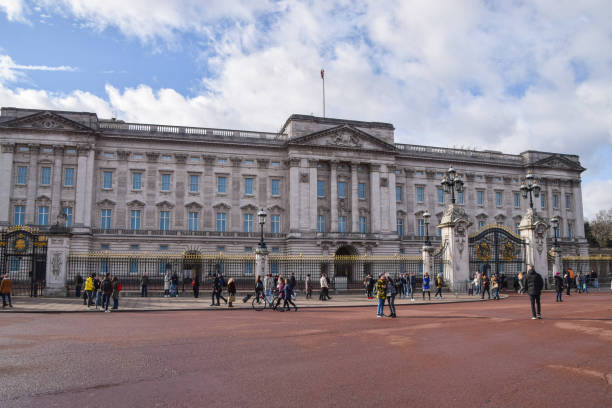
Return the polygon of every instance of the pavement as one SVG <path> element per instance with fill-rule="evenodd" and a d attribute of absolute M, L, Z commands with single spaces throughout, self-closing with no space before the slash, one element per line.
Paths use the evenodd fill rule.
<path fill-rule="evenodd" d="M 6 313 L 0 317 L 0 404 L 1 408 L 28 407 L 232 407 L 451 407 L 514 408 L 518 407 L 567 408 L 611 407 L 612 391 L 612 294 L 567 296 L 562 304 L 554 301 L 554 293 L 544 293 L 542 300 L 543 320 L 531 320 L 528 297 L 512 295 L 502 301 L 399 305 L 397 319 L 377 319 L 372 307 L 304 308 L 297 312 L 256 312 L 252 310 L 186 311 L 147 313 Z"/>
<path fill-rule="evenodd" d="M 218 310 L 229 309 L 222 299 L 220 307 L 210 306 L 211 302 L 210 292 L 202 292 L 199 298 L 194 298 L 189 291 L 182 296 L 166 298 L 162 297 L 119 297 L 119 309 L 113 312 L 175 311 L 198 310 Z M 84 306 L 81 298 L 28 297 L 22 296 L 13 298 L 13 308 L 8 307 L 0 309 L 0 313 L 4 312 L 23 313 L 56 313 L 95 312 L 97 308 Z M 295 302 L 298 308 L 362 307 L 378 305 L 376 299 L 368 299 L 362 294 L 331 294 L 331 300 L 323 301 L 318 300 L 318 293 L 313 293 L 313 299 L 305 299 L 304 295 L 298 295 Z M 460 295 L 445 293 L 443 299 L 435 299 L 432 293 L 432 300 L 423 301 L 420 292 L 413 302 L 408 298 L 402 298 L 396 297 L 396 305 L 415 305 L 481 301 L 477 296 Z M 235 309 L 252 309 L 251 299 L 245 303 L 241 302 L 244 294 L 240 294 L 233 305 Z M 501 295 L 502 299 L 508 295 Z"/>

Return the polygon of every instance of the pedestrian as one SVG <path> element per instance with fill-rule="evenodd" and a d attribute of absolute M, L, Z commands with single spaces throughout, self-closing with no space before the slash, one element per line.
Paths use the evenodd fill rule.
<path fill-rule="evenodd" d="M 281 300 L 284 300 L 285 294 L 284 288 L 285 286 L 285 280 L 282 276 L 278 276 L 278 284 L 276 290 L 277 288 L 278 297 L 276 302 L 273 307 L 276 311 L 276 309 L 280 304 Z"/>
<path fill-rule="evenodd" d="M 556 293 L 556 302 L 562 302 L 563 284 L 563 278 L 561 277 L 559 272 L 556 272 L 554 279 L 555 279 Z"/>
<path fill-rule="evenodd" d="M 519 294 L 523 294 L 524 292 L 524 276 L 522 272 L 519 272 L 518 277 L 518 284 L 519 288 L 518 292 Z"/>
<path fill-rule="evenodd" d="M 108 307 L 110 302 L 110 298 L 113 292 L 113 284 L 110 277 L 110 273 L 106 273 L 104 280 L 101 283 L 100 293 L 102 294 L 102 302 L 100 310 L 102 312 L 109 312 Z"/>
<path fill-rule="evenodd" d="M 293 301 L 292 299 L 293 295 L 293 287 L 294 287 L 292 282 L 296 280 L 290 278 L 287 283 L 283 288 L 284 292 L 284 301 L 283 308 L 288 311 L 290 310 L 290 305 L 293 305 L 295 312 L 296 310 L 297 313 L 298 309 L 296 305 Z"/>
<path fill-rule="evenodd" d="M 395 279 L 393 279 L 394 284 L 396 289 L 396 295 L 399 295 L 401 298 L 403 293 L 403 284 L 401 280 L 401 275 L 399 276 L 396 275 Z"/>
<path fill-rule="evenodd" d="M 490 282 L 486 272 L 481 273 L 481 300 L 484 300 L 484 296 L 486 292 L 488 296 L 488 300 L 492 299 L 491 298 L 490 287 Z"/>
<path fill-rule="evenodd" d="M 366 290 L 368 299 L 373 299 L 374 285 L 375 287 L 376 282 L 374 278 L 372 277 L 371 273 L 368 273 L 367 279 L 367 283 Z"/>
<path fill-rule="evenodd" d="M 599 288 L 598 276 L 595 270 L 593 269 L 591 269 L 591 271 L 590 276 L 593 287 L 597 289 Z"/>
<path fill-rule="evenodd" d="M 576 274 L 575 275 L 575 280 L 576 292 L 578 293 L 582 293 L 582 274 L 580 273 Z"/>
<path fill-rule="evenodd" d="M 96 310 L 102 303 L 102 299 L 101 282 L 100 278 L 96 275 L 94 275 L 94 281 L 93 279 L 94 287 L 94 293 L 96 298 L 96 302 L 95 304 Z"/>
<path fill-rule="evenodd" d="M 148 295 L 148 277 L 146 273 L 147 272 L 144 272 L 140 280 L 141 293 L 141 297 L 147 297 Z"/>
<path fill-rule="evenodd" d="M 320 283 L 320 300 L 322 301 L 326 301 L 328 296 L 327 294 L 328 288 L 328 283 L 324 272 L 321 274 Z"/>
<path fill-rule="evenodd" d="M 119 295 L 122 289 L 122 286 L 117 277 L 118 276 L 113 276 L 112 281 L 112 291 L 113 305 L 112 310 L 118 310 L 119 302 Z M 107 306 L 108 308 L 108 303 Z"/>
<path fill-rule="evenodd" d="M 590 276 L 588 271 L 584 273 L 583 278 L 583 289 L 586 295 L 587 293 L 588 295 L 588 287 L 590 283 Z"/>
<path fill-rule="evenodd" d="M 12 308 L 13 307 L 11 298 L 12 282 L 8 274 L 2 276 L 0 284 L 0 294 L 2 299 L 4 309 L 7 305 Z M 8 299 L 8 304 L 6 303 Z"/>
<path fill-rule="evenodd" d="M 229 308 L 233 308 L 233 302 L 235 301 L 236 291 L 236 286 L 234 278 L 233 277 L 229 279 L 227 287 L 228 293 L 228 298 L 226 303 L 227 303 Z"/>
<path fill-rule="evenodd" d="M 74 280 L 75 286 L 75 297 L 80 299 L 82 287 L 83 283 L 83 279 L 81 275 L 79 274 L 78 273 Z"/>
<path fill-rule="evenodd" d="M 198 298 L 199 296 L 200 281 L 199 274 L 197 271 L 192 281 L 193 294 L 194 298 Z"/>
<path fill-rule="evenodd" d="M 423 301 L 425 298 L 425 294 L 426 292 L 428 296 L 428 300 L 431 300 L 430 285 L 430 278 L 428 273 L 426 272 L 423 277 L 422 291 Z"/>
<path fill-rule="evenodd" d="M 499 300 L 499 299 L 500 280 L 497 274 L 493 274 L 490 279 L 491 283 L 491 287 L 493 292 L 493 300 Z"/>
<path fill-rule="evenodd" d="M 94 285 L 94 281 L 95 273 L 93 273 L 86 279 L 85 284 L 84 291 L 87 297 L 87 301 L 86 302 L 84 298 L 84 305 L 87 304 L 88 308 L 92 306 L 93 302 Z"/>
<path fill-rule="evenodd" d="M 294 274 L 295 273 L 291 273 L 291 275 L 289 279 L 289 282 L 292 288 L 295 289 L 297 284 L 296 278 Z"/>
<path fill-rule="evenodd" d="M 312 297 L 312 284 L 310 276 L 310 274 L 307 274 L 305 282 L 306 298 L 307 299 L 311 299 Z"/>
<path fill-rule="evenodd" d="M 404 272 L 402 276 L 401 281 L 403 286 L 404 298 L 408 297 L 410 293 L 409 277 L 407 272 Z"/>
<path fill-rule="evenodd" d="M 397 287 L 395 281 L 391 277 L 387 277 L 387 284 L 386 289 L 387 303 L 389 307 L 390 311 L 390 317 L 395 318 L 396 316 L 395 304 L 394 304 L 397 293 Z"/>
<path fill-rule="evenodd" d="M 436 278 L 436 291 L 434 297 L 435 298 L 439 295 L 441 300 L 443 298 L 442 293 L 443 282 L 443 278 L 441 273 L 438 273 L 438 274 Z"/>
<path fill-rule="evenodd" d="M 566 270 L 564 273 L 564 282 L 566 289 L 566 295 L 569 296 L 570 296 L 571 283 L 572 279 L 571 278 L 568 271 Z"/>
<path fill-rule="evenodd" d="M 385 300 L 386 298 L 386 290 L 387 286 L 385 281 L 386 279 L 384 275 L 380 275 L 378 280 L 376 284 L 376 296 L 378 300 L 377 317 L 379 318 L 383 317 Z"/>
<path fill-rule="evenodd" d="M 170 295 L 171 280 L 170 275 L 168 271 L 167 270 L 164 276 L 164 297 L 169 297 Z"/>
<path fill-rule="evenodd" d="M 262 295 L 264 291 L 264 287 L 263 282 L 260 275 L 258 275 L 256 279 L 254 290 L 255 290 L 255 295 L 258 302 L 260 301 L 261 295 Z"/>
<path fill-rule="evenodd" d="M 174 272 L 171 277 L 171 281 L 170 296 L 173 297 L 177 297 L 178 295 L 178 276 L 176 272 Z"/>
<path fill-rule="evenodd" d="M 331 282 L 327 274 L 324 274 L 327 285 L 327 287 L 325 291 L 325 297 L 328 299 L 326 300 L 331 300 L 331 297 L 329 295 L 329 289 Z"/>
<path fill-rule="evenodd" d="M 212 299 L 211 307 L 212 306 L 220 306 L 220 299 L 223 299 L 226 304 L 228 303 L 227 299 L 226 299 L 222 296 L 223 286 L 223 282 L 222 277 L 220 273 L 217 273 L 213 282 Z M 215 297 L 216 299 L 216 305 L 215 302 Z"/>
<path fill-rule="evenodd" d="M 476 272 L 474 276 L 474 293 L 475 295 L 479 295 L 481 290 L 480 281 L 480 273 L 478 272 Z"/>
<path fill-rule="evenodd" d="M 264 291 L 268 304 L 271 305 L 273 300 L 273 294 L 275 285 L 274 280 L 274 279 L 271 274 L 267 274 L 269 275 L 264 278 Z"/>
<path fill-rule="evenodd" d="M 541 310 L 540 299 L 540 295 L 543 288 L 544 284 L 542 277 L 537 273 L 532 265 L 530 265 L 528 271 L 526 281 L 526 290 L 530 298 L 531 307 L 532 313 L 532 320 L 538 319 L 542 319 Z M 537 314 L 536 309 L 535 305 L 537 305 Z"/>

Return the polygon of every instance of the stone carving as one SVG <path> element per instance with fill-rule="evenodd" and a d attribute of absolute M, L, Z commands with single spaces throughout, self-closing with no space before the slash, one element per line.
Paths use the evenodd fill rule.
<path fill-rule="evenodd" d="M 330 145 L 341 147 L 361 147 L 362 145 L 358 137 L 354 134 L 348 131 L 340 131 L 334 136 L 332 140 L 327 143 Z"/>
<path fill-rule="evenodd" d="M 309 182 L 309 174 L 307 173 L 300 173 L 300 182 L 306 183 Z"/>
<path fill-rule="evenodd" d="M 117 152 L 117 156 L 119 160 L 124 161 L 128 159 L 130 154 L 130 152 L 129 151 L 119 150 Z"/>
<path fill-rule="evenodd" d="M 446 209 L 443 214 L 441 221 L 441 225 L 454 225 L 461 221 L 468 227 L 472 224 L 469 220 L 468 216 L 464 209 L 461 207 L 451 204 Z"/>
<path fill-rule="evenodd" d="M 384 177 L 380 178 L 380 187 L 388 187 L 388 179 Z"/>
<path fill-rule="evenodd" d="M 257 165 L 259 169 L 264 169 L 268 168 L 269 162 L 271 162 L 267 159 L 257 159 Z"/>
<path fill-rule="evenodd" d="M 14 153 L 15 148 L 15 144 L 5 143 L 3 144 L 2 145 L 2 153 Z"/>
<path fill-rule="evenodd" d="M 152 163 L 157 162 L 159 158 L 160 154 L 159 152 L 146 152 L 147 160 Z"/>
<path fill-rule="evenodd" d="M 51 261 L 52 267 L 52 272 L 53 276 L 57 279 L 59 276 L 61 272 L 62 267 L 63 255 L 60 253 L 54 253 Z"/>
<path fill-rule="evenodd" d="M 177 153 L 174 155 L 177 162 L 177 163 L 182 164 L 184 164 L 186 161 L 188 155 L 186 154 L 181 153 Z"/>

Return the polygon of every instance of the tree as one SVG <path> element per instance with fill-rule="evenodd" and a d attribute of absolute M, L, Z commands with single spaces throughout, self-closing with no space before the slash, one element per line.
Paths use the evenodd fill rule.
<path fill-rule="evenodd" d="M 612 208 L 606 210 L 602 210 L 598 212 L 593 220 L 589 222 L 590 232 L 594 239 L 596 240 L 600 247 L 612 247 Z"/>
<path fill-rule="evenodd" d="M 584 224 L 585 237 L 590 247 L 599 247 L 599 244 L 593 235 L 591 229 L 590 223 L 587 220 Z"/>

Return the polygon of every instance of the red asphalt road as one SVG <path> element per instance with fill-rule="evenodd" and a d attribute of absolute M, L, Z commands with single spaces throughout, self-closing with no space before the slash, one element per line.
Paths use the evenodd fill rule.
<path fill-rule="evenodd" d="M 573 295 L 561 303 L 554 303 L 554 294 L 547 293 L 543 302 L 543 320 L 531 321 L 528 299 L 523 296 L 495 302 L 399 307 L 397 319 L 376 319 L 374 308 L 315 309 L 286 312 L 240 310 L 132 313 L 34 314 L 1 314 L 0 324 L 0 407 L 285 407 L 564 407 L 612 407 L 612 294 Z"/>

